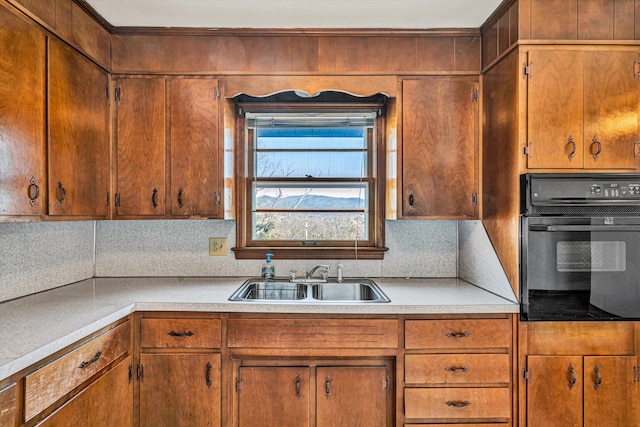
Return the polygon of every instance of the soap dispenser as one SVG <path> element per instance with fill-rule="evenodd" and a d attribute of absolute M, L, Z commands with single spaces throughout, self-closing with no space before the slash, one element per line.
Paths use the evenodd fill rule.
<path fill-rule="evenodd" d="M 273 279 L 275 275 L 275 269 L 273 264 L 270 258 L 274 255 L 270 253 L 265 254 L 267 257 L 266 262 L 263 264 L 262 269 L 262 279 Z"/>

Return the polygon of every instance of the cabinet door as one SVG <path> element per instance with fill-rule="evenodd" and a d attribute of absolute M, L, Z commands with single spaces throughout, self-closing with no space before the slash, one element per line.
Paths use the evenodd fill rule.
<path fill-rule="evenodd" d="M 16 426 L 18 410 L 17 388 L 15 383 L 14 383 L 0 390 L 0 426 L 7 427 L 12 427 Z"/>
<path fill-rule="evenodd" d="M 238 427 L 263 427 L 267 426 L 280 427 L 304 427 L 310 425 L 310 407 L 311 403 L 309 386 L 310 382 L 309 367 L 240 367 L 238 374 L 239 384 L 237 389 L 239 410 L 238 421 Z"/>
<path fill-rule="evenodd" d="M 110 371 L 89 386 L 38 425 L 44 427 L 91 426 L 110 426 L 127 427 L 133 425 L 133 390 L 130 372 L 132 359 L 130 355 Z"/>
<path fill-rule="evenodd" d="M 118 94 L 116 105 L 117 124 L 116 135 L 116 184 L 117 190 L 116 215 L 140 216 L 165 215 L 165 83 L 163 79 L 144 79 L 118 79 L 116 90 Z"/>
<path fill-rule="evenodd" d="M 626 51 L 594 51 L 596 52 L 584 52 L 584 168 L 605 168 L 634 169 L 638 167 L 638 161 L 635 157 L 639 138 L 638 117 L 639 99 L 638 80 L 634 74 L 634 65 L 638 59 L 638 53 Z"/>
<path fill-rule="evenodd" d="M 583 53 L 578 51 L 529 51 L 528 98 L 528 138 L 529 150 L 527 168 L 583 168 Z"/>
<path fill-rule="evenodd" d="M 49 215 L 91 215 L 103 217 L 108 216 L 109 169 L 108 84 L 107 74 L 81 55 L 57 40 L 49 39 Z"/>
<path fill-rule="evenodd" d="M 477 145 L 478 126 L 477 77 L 429 77 L 418 80 L 407 80 L 403 82 L 403 104 L 402 181 L 403 190 L 402 213 L 405 217 L 437 216 L 460 217 L 475 217 L 477 209 L 475 198 L 477 191 Z"/>
<path fill-rule="evenodd" d="M 220 154 L 218 140 L 218 81 L 211 79 L 174 79 L 169 81 L 169 141 L 171 156 L 171 214 L 177 216 L 188 215 L 198 215 L 210 217 L 219 217 L 221 212 L 221 204 L 217 201 L 221 194 L 220 178 L 221 180 Z"/>
<path fill-rule="evenodd" d="M 584 358 L 584 427 L 631 427 L 638 426 L 638 384 L 634 382 L 634 366 L 637 360 L 635 356 L 595 356 Z"/>
<path fill-rule="evenodd" d="M 158 427 L 163 426 L 171 427 L 190 426 L 220 426 L 221 391 L 220 376 L 221 363 L 219 354 L 195 354 L 140 354 L 141 373 L 139 393 L 140 399 L 140 426 Z"/>
<path fill-rule="evenodd" d="M 386 367 L 382 366 L 372 366 L 370 367 L 318 367 L 316 377 L 317 390 L 316 394 L 317 408 L 317 427 L 349 426 L 354 427 L 383 427 L 388 425 L 387 399 L 390 379 Z"/>
<path fill-rule="evenodd" d="M 4 7 L 0 7 L 0 87 L 0 215 L 39 215 L 46 214 L 45 129 L 45 36 L 33 26 L 15 15 Z"/>
<path fill-rule="evenodd" d="M 556 427 L 583 426 L 583 369 L 581 356 L 527 356 L 527 368 L 529 375 L 527 390 L 527 427 Z"/>

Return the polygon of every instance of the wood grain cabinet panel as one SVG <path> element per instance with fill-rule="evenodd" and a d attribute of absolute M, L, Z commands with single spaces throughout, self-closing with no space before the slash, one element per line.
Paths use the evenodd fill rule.
<path fill-rule="evenodd" d="M 175 216 L 193 216 L 222 217 L 222 155 L 219 142 L 219 94 L 218 81 L 213 79 L 174 79 L 168 81 L 169 99 L 169 141 L 171 157 L 171 175 L 170 198 L 171 214 Z"/>
<path fill-rule="evenodd" d="M 80 393 L 43 421 L 37 425 L 40 427 L 98 426 L 133 427 L 133 385 L 130 375 L 132 357 L 129 356 L 104 375 L 91 384 Z"/>
<path fill-rule="evenodd" d="M 49 215 L 88 215 L 106 219 L 109 212 L 109 123 L 108 80 L 107 74 L 77 52 L 56 39 L 49 39 L 49 46 L 49 178 Z"/>
<path fill-rule="evenodd" d="M 34 372 L 26 376 L 25 381 L 24 420 L 28 421 L 69 392 L 87 380 L 124 354 L 129 351 L 131 343 L 131 323 L 127 321 L 48 364 Z"/>
<path fill-rule="evenodd" d="M 15 383 L 14 383 L 0 390 L 0 426 L 5 427 L 12 427 L 16 426 L 17 420 L 18 409 L 17 388 Z"/>
<path fill-rule="evenodd" d="M 184 318 L 160 319 L 142 318 L 140 324 L 140 346 L 144 348 L 146 347 L 167 348 L 219 348 L 221 344 L 221 321 L 218 319 L 198 319 Z"/>
<path fill-rule="evenodd" d="M 478 127 L 477 77 L 447 77 L 438 76 L 403 81 L 402 100 L 402 217 L 431 217 L 438 216 L 462 218 L 474 218 L 477 214 L 477 169 Z"/>
<path fill-rule="evenodd" d="M 47 192 L 46 175 L 45 114 L 45 37 L 36 27 L 15 15 L 4 7 L 0 7 L 0 87 L 0 215 L 46 215 L 46 196 Z"/>
<path fill-rule="evenodd" d="M 140 419 L 138 424 L 142 427 L 207 426 L 218 427 L 221 422 L 221 354 L 172 353 L 168 354 L 150 354 L 142 353 L 140 357 Z"/>
<path fill-rule="evenodd" d="M 163 79 L 154 78 L 118 79 L 116 83 L 116 167 L 115 179 L 116 187 L 115 216 L 161 216 L 165 214 L 165 136 L 164 132 L 165 116 L 165 83 Z"/>
<path fill-rule="evenodd" d="M 639 107 L 640 103 L 638 81 L 633 71 L 639 56 L 637 51 L 532 50 L 528 54 L 528 135 L 527 168 L 564 169 L 637 169 L 640 155 Z"/>

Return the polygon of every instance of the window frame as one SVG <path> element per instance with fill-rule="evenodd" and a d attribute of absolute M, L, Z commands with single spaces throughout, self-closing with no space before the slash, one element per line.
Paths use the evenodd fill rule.
<path fill-rule="evenodd" d="M 236 194 L 236 247 L 232 248 L 237 259 L 262 259 L 267 252 L 273 253 L 275 259 L 383 259 L 384 253 L 387 249 L 384 245 L 384 226 L 386 199 L 386 153 L 384 104 L 376 102 L 338 103 L 269 103 L 265 102 L 253 103 L 237 102 L 236 135 L 234 143 Z M 253 155 L 251 131 L 247 129 L 246 113 L 297 113 L 312 112 L 359 113 L 372 111 L 378 112 L 371 134 L 367 139 L 372 140 L 368 145 L 370 160 L 368 159 L 368 177 L 361 181 L 371 180 L 368 197 L 369 224 L 367 240 L 332 240 L 318 241 L 313 245 L 304 244 L 304 241 L 257 241 L 253 239 L 251 200 L 253 184 L 253 161 L 248 157 Z M 313 182 L 330 182 L 329 178 L 318 178 Z M 297 179 L 289 179 L 293 182 L 304 182 L 305 178 Z"/>

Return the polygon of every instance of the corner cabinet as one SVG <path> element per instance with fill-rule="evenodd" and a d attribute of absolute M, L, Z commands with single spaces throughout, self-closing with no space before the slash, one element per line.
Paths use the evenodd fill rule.
<path fill-rule="evenodd" d="M 222 154 L 219 132 L 219 115 L 220 91 L 217 79 L 207 78 L 117 78 L 115 90 L 116 103 L 115 196 L 115 217 L 159 217 L 190 217 L 221 218 L 223 214 L 222 202 L 223 186 Z"/>
<path fill-rule="evenodd" d="M 592 427 L 635 427 L 639 425 L 639 384 L 638 358 L 634 351 L 634 325 L 629 322 L 535 322 L 524 325 L 520 339 L 527 348 L 527 354 L 522 363 L 522 394 L 526 396 L 526 405 L 521 412 L 526 413 L 526 426 L 531 427 L 577 426 Z M 521 417 L 521 423 L 525 423 L 525 417 Z"/>
<path fill-rule="evenodd" d="M 5 7 L 0 7 L 0 97 L 0 215 L 46 215 L 47 178 L 46 173 L 45 118 L 45 76 L 46 44 L 44 34 L 33 25 L 14 14 Z"/>
<path fill-rule="evenodd" d="M 140 427 L 177 426 L 200 426 L 219 427 L 221 423 L 221 322 L 220 318 L 202 317 L 187 314 L 162 317 L 149 313 L 140 319 L 139 362 L 136 369 L 139 407 L 138 419 Z"/>
<path fill-rule="evenodd" d="M 468 219 L 477 217 L 478 169 L 478 137 L 479 133 L 478 116 L 478 76 L 434 76 L 402 81 L 402 203 L 401 210 L 403 218 L 422 218 L 439 217 Z"/>
<path fill-rule="evenodd" d="M 541 50 L 528 51 L 523 70 L 527 79 L 527 143 L 525 148 L 528 169 L 638 169 L 640 152 L 639 116 L 640 96 L 638 85 L 640 73 L 638 62 L 640 57 L 637 50 Z"/>
<path fill-rule="evenodd" d="M 49 100 L 48 116 L 49 138 L 49 215 L 90 216 L 103 219 L 109 216 L 109 89 L 107 73 L 65 44 L 50 37 L 48 46 Z"/>

